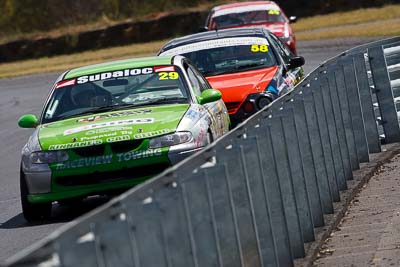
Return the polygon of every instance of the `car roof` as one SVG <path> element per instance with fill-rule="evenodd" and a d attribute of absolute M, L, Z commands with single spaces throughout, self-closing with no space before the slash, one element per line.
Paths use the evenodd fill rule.
<path fill-rule="evenodd" d="M 173 61 L 173 56 L 166 56 L 158 57 L 154 56 L 152 57 L 136 58 L 121 60 L 102 63 L 93 65 L 85 66 L 73 69 L 65 73 L 63 79 L 67 79 L 74 78 L 81 76 L 93 74 L 103 72 L 134 68 L 149 67 L 160 65 L 171 65 Z"/>
<path fill-rule="evenodd" d="M 259 37 L 266 38 L 269 32 L 265 28 L 261 27 L 246 27 L 244 28 L 236 28 L 226 29 L 214 31 L 210 31 L 189 35 L 182 37 L 176 38 L 171 40 L 163 46 L 159 53 L 172 49 L 176 47 L 188 44 L 205 41 L 220 39 L 226 38 L 245 37 Z"/>
<path fill-rule="evenodd" d="M 279 8 L 278 4 L 277 4 L 273 1 L 252 1 L 248 2 L 243 2 L 226 4 L 213 7 L 211 11 L 214 11 L 224 9 L 228 9 L 240 7 L 247 6 L 257 6 L 270 5 L 274 5 L 278 8 Z"/>

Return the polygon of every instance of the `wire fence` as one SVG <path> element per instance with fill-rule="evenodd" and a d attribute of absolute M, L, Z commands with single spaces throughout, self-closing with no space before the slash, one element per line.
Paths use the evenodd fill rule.
<path fill-rule="evenodd" d="M 333 203 L 340 201 L 340 191 L 347 189 L 347 180 L 352 179 L 353 170 L 359 169 L 361 162 L 368 162 L 370 153 L 381 152 L 381 142 L 391 143 L 400 141 L 400 132 L 397 109 L 400 95 L 400 36 L 356 47 L 321 64 L 291 91 L 206 148 L 156 177 L 122 195 L 79 219 L 70 223 L 28 249 L 13 257 L 7 262 L 7 266 L 133 266 L 137 267 L 188 266 L 293 266 L 293 260 L 305 256 L 304 243 L 311 242 L 315 239 L 314 228 L 324 226 L 324 214 L 333 214 Z"/>

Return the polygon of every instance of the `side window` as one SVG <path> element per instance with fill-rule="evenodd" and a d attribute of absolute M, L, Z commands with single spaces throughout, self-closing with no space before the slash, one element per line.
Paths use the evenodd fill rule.
<path fill-rule="evenodd" d="M 199 81 L 196 76 L 196 75 L 193 71 L 189 66 L 185 65 L 189 79 L 190 82 L 194 92 L 197 95 L 201 95 L 201 85 Z"/>
<path fill-rule="evenodd" d="M 271 39 L 277 48 L 278 52 L 281 56 L 285 63 L 286 64 L 288 64 L 290 60 L 291 56 L 292 58 L 292 54 L 288 48 L 275 36 L 276 35 L 270 34 Z"/>
<path fill-rule="evenodd" d="M 193 65 L 188 62 L 184 62 L 183 64 L 185 69 L 187 72 L 189 79 L 191 85 L 196 95 L 201 95 L 201 92 L 205 90 L 206 89 L 210 89 L 211 87 L 207 80 L 203 77 Z"/>
<path fill-rule="evenodd" d="M 200 84 L 200 90 L 202 91 L 208 89 L 212 88 L 211 87 L 207 80 L 202 76 L 198 70 L 191 65 L 189 65 L 190 69 L 192 70 Z"/>

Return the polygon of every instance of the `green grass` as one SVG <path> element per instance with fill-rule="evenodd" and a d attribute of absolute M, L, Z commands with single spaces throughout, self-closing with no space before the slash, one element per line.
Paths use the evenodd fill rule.
<path fill-rule="evenodd" d="M 293 24 L 293 28 L 295 32 L 306 31 L 327 27 L 344 26 L 342 25 L 356 24 L 374 21 L 379 21 L 393 19 L 400 19 L 400 4 L 395 5 L 387 5 L 383 7 L 377 8 L 371 8 L 361 9 L 353 11 L 332 13 L 334 14 L 320 15 L 316 16 L 302 19 L 300 18 L 297 23 Z"/>
<path fill-rule="evenodd" d="M 368 24 L 358 24 L 346 26 L 331 28 L 326 30 L 316 31 L 305 31 L 296 33 L 297 40 L 303 40 L 330 39 L 335 38 L 358 37 L 377 37 L 396 36 L 400 36 L 400 20 L 392 21 L 394 20 L 389 20 L 380 22 Z"/>

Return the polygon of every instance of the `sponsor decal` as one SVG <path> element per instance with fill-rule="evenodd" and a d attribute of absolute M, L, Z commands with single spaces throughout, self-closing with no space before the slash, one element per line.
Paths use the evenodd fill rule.
<path fill-rule="evenodd" d="M 179 74 L 176 72 L 160 72 L 158 73 L 159 77 L 159 80 L 177 80 L 179 78 Z"/>
<path fill-rule="evenodd" d="M 124 141 L 130 140 L 130 136 L 128 135 L 124 135 L 120 136 L 110 137 L 106 139 L 106 142 L 110 143 Z"/>
<path fill-rule="evenodd" d="M 127 77 L 140 75 L 145 74 L 149 74 L 153 73 L 153 68 L 151 67 L 147 67 L 143 68 L 127 69 L 110 72 L 104 72 L 96 74 L 82 76 L 77 78 L 77 84 L 84 84 L 84 83 L 97 81 L 106 80 L 112 78 Z"/>
<path fill-rule="evenodd" d="M 135 151 L 123 153 L 116 154 L 117 158 L 118 158 L 118 162 L 121 162 L 134 160 L 152 157 L 156 156 L 160 156 L 162 153 L 161 147 L 157 149 L 151 149 L 140 151 Z"/>
<path fill-rule="evenodd" d="M 58 163 L 56 166 L 56 170 L 71 169 L 86 167 L 89 167 L 98 165 L 102 165 L 111 164 L 113 157 L 113 155 L 103 155 L 105 156 L 101 156 L 82 158 L 64 162 L 62 163 Z"/>
<path fill-rule="evenodd" d="M 273 15 L 280 15 L 280 10 L 272 9 L 268 11 L 268 14 Z"/>
<path fill-rule="evenodd" d="M 165 51 L 160 55 L 170 55 L 183 54 L 196 51 L 205 50 L 222 47 L 238 46 L 253 45 L 269 45 L 268 41 L 264 38 L 258 37 L 241 37 L 237 38 L 223 38 L 219 39 L 193 43 L 194 44 L 189 44 L 181 46 Z"/>
<path fill-rule="evenodd" d="M 195 138 L 194 142 L 196 147 L 200 147 L 202 145 L 206 135 L 206 133 L 203 127 L 200 130 L 199 134 L 198 134 L 197 138 Z"/>
<path fill-rule="evenodd" d="M 249 5 L 247 6 L 227 8 L 217 10 L 212 17 L 214 18 L 216 17 L 234 13 L 239 13 L 257 11 L 277 10 L 279 10 L 278 6 L 274 4 L 271 3 L 269 4 Z"/>
<path fill-rule="evenodd" d="M 144 114 L 150 113 L 153 111 L 149 109 L 145 109 L 147 110 L 139 110 L 129 111 L 115 112 L 107 114 L 98 115 L 80 119 L 77 120 L 77 122 L 82 123 L 91 122 L 106 118 L 110 118 L 127 116 L 131 115 Z"/>
<path fill-rule="evenodd" d="M 76 79 L 70 79 L 72 80 L 67 80 L 61 81 L 57 83 L 55 89 L 58 89 L 66 86 L 73 85 L 76 83 Z"/>
<path fill-rule="evenodd" d="M 87 141 L 77 142 L 61 144 L 50 145 L 48 149 L 49 150 L 61 150 L 74 148 L 91 146 L 100 145 L 102 144 L 102 140 L 89 140 Z"/>
<path fill-rule="evenodd" d="M 269 46 L 264 44 L 262 45 L 253 44 L 252 46 L 251 44 L 251 49 L 250 47 L 251 52 L 256 53 L 260 52 L 265 53 L 269 51 Z"/>
<path fill-rule="evenodd" d="M 88 135 L 92 135 L 106 133 L 118 131 L 121 131 L 121 134 L 129 134 L 129 132 L 132 133 L 132 127 L 113 127 L 111 128 L 104 128 L 93 130 L 88 131 L 84 134 Z"/>
<path fill-rule="evenodd" d="M 136 139 L 140 139 L 149 138 L 155 136 L 166 134 L 170 133 L 175 131 L 176 130 L 168 129 L 165 129 L 161 130 L 149 132 L 135 134 L 132 136 Z"/>
<path fill-rule="evenodd" d="M 175 66 L 155 66 L 154 68 L 154 72 L 156 73 L 161 72 L 174 72 L 175 70 Z"/>
<path fill-rule="evenodd" d="M 61 163 L 57 163 L 56 170 L 72 169 L 79 168 L 85 168 L 100 165 L 105 165 L 112 164 L 114 159 L 119 162 L 124 162 L 157 156 L 161 156 L 162 152 L 161 148 L 157 149 L 151 149 L 139 151 L 134 151 L 125 153 L 121 153 L 114 155 L 110 154 L 110 155 L 99 156 L 76 159 L 68 161 Z"/>
<path fill-rule="evenodd" d="M 195 120 L 199 118 L 199 112 L 194 111 L 196 110 L 191 109 L 186 113 L 185 117 L 188 117 L 190 119 Z"/>
<path fill-rule="evenodd" d="M 115 121 L 99 123 L 89 125 L 85 125 L 77 127 L 64 131 L 64 136 L 84 131 L 102 128 L 113 126 L 122 126 L 126 125 L 139 124 L 152 123 L 154 122 L 154 118 L 142 118 L 138 119 L 130 119 Z"/>

